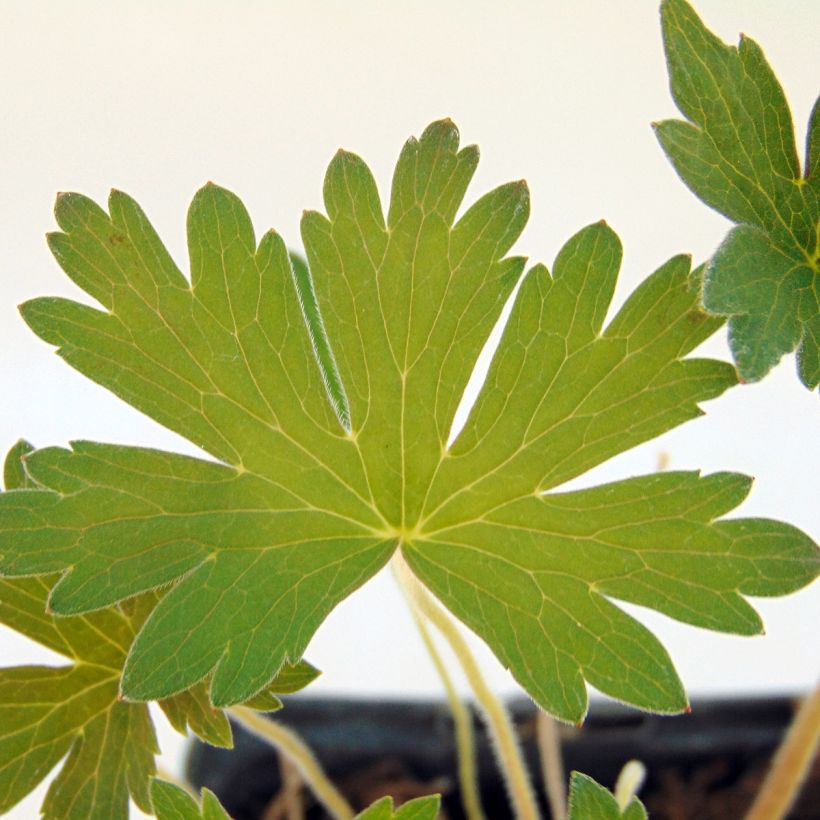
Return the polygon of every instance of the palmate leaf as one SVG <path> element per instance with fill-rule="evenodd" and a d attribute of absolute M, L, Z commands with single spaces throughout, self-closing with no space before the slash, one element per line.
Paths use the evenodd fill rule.
<path fill-rule="evenodd" d="M 35 666 L 0 668 L 0 813 L 8 809 L 34 788 L 67 753 L 67 759 L 48 792 L 42 808 L 44 818 L 108 818 L 126 816 L 129 795 L 144 811 L 150 811 L 149 780 L 155 770 L 154 754 L 158 752 L 153 726 L 146 704 L 125 703 L 118 696 L 119 680 L 130 644 L 158 599 L 154 593 L 145 593 L 118 606 L 73 617 L 58 617 L 46 612 L 46 602 L 55 577 L 0 578 L 0 622 L 70 659 L 73 664 L 59 667 Z M 173 726 L 183 733 L 189 728 L 204 740 L 215 745 L 232 747 L 231 727 L 224 713 L 210 704 L 204 683 L 159 702 Z M 286 666 L 248 706 L 271 711 L 282 706 L 275 694 L 287 694 L 307 686 L 319 673 L 304 660 L 295 666 Z M 10 452 L 3 467 L 6 490 L 36 491 L 36 487 L 22 468 L 23 459 L 33 450 L 26 442 L 19 442 Z"/>
<path fill-rule="evenodd" d="M 396 549 L 441 601 L 481 636 L 539 704 L 564 720 L 579 721 L 587 708 L 586 682 L 621 700 L 666 713 L 686 709 L 685 693 L 666 651 L 650 633 L 611 600 L 637 602 L 696 625 L 748 634 L 761 630 L 759 618 L 742 595 L 781 595 L 808 583 L 818 572 L 818 551 L 808 536 L 784 524 L 763 520 L 715 521 L 743 500 L 749 480 L 729 474 L 668 473 L 566 494 L 553 489 L 615 455 L 701 414 L 698 403 L 719 395 L 737 380 L 730 364 L 685 356 L 722 324 L 697 308 L 700 279 L 685 257 L 674 257 L 645 281 L 604 329 L 622 255 L 618 238 L 603 222 L 583 229 L 561 250 L 550 274 L 542 264 L 528 270 L 483 388 L 460 436 L 447 447 L 454 414 L 479 352 L 524 269 L 524 259 L 506 256 L 528 218 L 528 188 L 521 182 L 500 186 L 456 217 L 478 160 L 475 147 L 459 148 L 456 126 L 443 120 L 405 144 L 397 165 L 386 220 L 371 172 L 359 157 L 342 151 L 332 161 L 325 180 L 326 215 L 307 211 L 302 226 L 309 270 L 294 271 L 282 238 L 270 231 L 257 244 L 248 215 L 236 196 L 210 183 L 195 196 L 188 217 L 191 282 L 180 273 L 134 201 L 114 191 L 107 212 L 79 194 L 60 195 L 55 211 L 61 228 L 49 241 L 63 269 L 103 306 L 101 310 L 62 299 L 37 299 L 22 306 L 25 319 L 71 365 L 210 453 L 218 463 L 158 451 L 82 442 L 35 452 L 25 466 L 39 490 L 0 498 L 0 569 L 8 575 L 63 572 L 49 599 L 52 610 L 66 614 L 90 611 L 171 583 L 130 648 L 121 686 L 126 698 L 165 698 L 210 677 L 210 698 L 218 707 L 246 700 L 264 687 L 286 659 L 300 659 L 313 632 L 336 604 L 380 569 Z"/>
<path fill-rule="evenodd" d="M 790 111 L 785 96 L 759 45 L 743 36 L 737 48 L 725 45 L 703 25 L 686 0 L 664 0 L 662 11 L 664 38 L 672 90 L 676 103 L 688 121 L 665 121 L 656 126 L 658 137 L 679 175 L 698 197 L 737 224 L 727 236 L 705 270 L 703 304 L 713 313 L 729 316 L 729 341 L 742 378 L 753 382 L 766 374 L 782 355 L 797 348 L 799 377 L 810 390 L 820 383 L 820 135 L 820 99 L 815 105 L 810 120 L 805 170 L 801 172 Z"/>

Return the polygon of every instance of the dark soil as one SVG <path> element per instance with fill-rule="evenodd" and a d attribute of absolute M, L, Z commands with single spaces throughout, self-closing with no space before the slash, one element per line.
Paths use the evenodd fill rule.
<path fill-rule="evenodd" d="M 584 728 L 562 727 L 562 749 L 567 772 L 577 768 L 611 788 L 623 764 L 636 757 L 647 766 L 648 778 L 640 794 L 653 820 L 741 820 L 766 773 L 769 761 L 792 717 L 794 703 L 786 698 L 694 701 L 691 715 L 672 717 L 648 715 L 609 703 L 594 703 Z M 379 702 L 317 699 L 295 696 L 275 718 L 299 732 L 357 811 L 387 793 L 398 802 L 432 792 L 443 793 L 446 820 L 463 820 L 457 782 L 452 725 L 446 705 L 434 702 Z M 295 816 L 323 820 L 328 816 L 302 788 L 287 764 L 283 769 L 275 750 L 235 726 L 236 749 L 229 751 L 195 744 L 188 763 L 192 783 L 214 789 L 235 820 L 287 820 Z M 505 820 L 512 817 L 486 734 L 476 719 L 481 796 L 488 820 Z M 537 789 L 541 789 L 535 734 L 535 709 L 528 700 L 514 701 L 510 706 Z M 793 820 L 820 820 L 820 764 L 818 760 L 789 818 Z M 542 816 L 550 817 L 545 804 Z"/>

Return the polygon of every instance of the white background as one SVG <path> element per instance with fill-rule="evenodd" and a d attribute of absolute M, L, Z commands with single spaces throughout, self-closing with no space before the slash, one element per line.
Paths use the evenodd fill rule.
<path fill-rule="evenodd" d="M 515 251 L 550 264 L 562 242 L 583 225 L 603 217 L 619 232 L 626 250 L 617 303 L 645 276 L 672 254 L 687 250 L 700 262 L 713 251 L 729 224 L 697 201 L 676 177 L 655 141 L 649 122 L 677 115 L 667 89 L 655 1 L 432 2 L 317 2 L 6 2 L 0 8 L 0 444 L 4 451 L 21 435 L 41 446 L 85 438 L 195 452 L 192 447 L 70 369 L 25 328 L 14 306 L 40 294 L 79 295 L 48 254 L 42 234 L 55 227 L 50 209 L 57 190 L 78 190 L 104 203 L 109 187 L 122 188 L 140 201 L 179 263 L 185 268 L 184 213 L 194 191 L 209 178 L 233 190 L 245 200 L 259 233 L 273 225 L 295 246 L 299 243 L 298 220 L 303 209 L 320 207 L 323 170 L 339 145 L 365 156 L 386 194 L 393 164 L 404 140 L 438 117 L 453 117 L 465 141 L 480 143 L 483 158 L 467 198 L 511 179 L 527 178 L 532 192 L 532 217 Z M 603 466 L 585 477 L 584 484 L 653 470 L 662 451 L 673 468 L 735 469 L 758 477 L 742 514 L 778 516 L 818 536 L 818 402 L 799 385 L 789 357 L 763 384 L 738 388 L 706 407 L 708 415 Z M 692 695 L 805 689 L 818 677 L 818 588 L 760 604 L 768 635 L 753 639 L 715 635 L 640 612 L 669 648 Z M 441 690 L 390 577 L 383 574 L 339 607 L 317 634 L 307 656 L 325 672 L 312 693 L 406 696 L 435 695 Z M 820 76 L 820 4 L 807 0 L 700 0 L 698 6 L 710 27 L 732 43 L 741 30 L 761 41 L 793 105 L 801 155 L 806 123 Z M 57 661 L 56 657 L 2 630 L 2 664 Z M 481 653 L 491 682 L 502 693 L 517 687 L 486 652 Z M 178 767 L 182 741 L 161 726 L 167 766 Z M 14 818 L 35 817 L 39 796 L 14 810 Z M 707 347 L 708 353 L 727 356 L 722 334 Z"/>

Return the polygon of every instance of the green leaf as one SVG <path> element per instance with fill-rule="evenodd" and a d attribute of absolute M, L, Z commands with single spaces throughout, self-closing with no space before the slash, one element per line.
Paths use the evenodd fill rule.
<path fill-rule="evenodd" d="M 580 721 L 586 711 L 588 682 L 612 696 L 654 711 L 673 712 L 687 708 L 683 688 L 663 646 L 612 599 L 639 603 L 696 625 L 748 634 L 761 630 L 758 617 L 742 595 L 782 595 L 809 582 L 818 572 L 818 549 L 806 535 L 784 524 L 763 520 L 717 520 L 745 497 L 749 480 L 728 474 L 668 473 L 570 493 L 555 488 L 617 454 L 702 414 L 699 403 L 717 396 L 737 381 L 733 366 L 687 355 L 723 323 L 699 309 L 700 272 L 676 256 L 648 278 L 605 326 L 620 264 L 621 242 L 605 223 L 590 224 L 564 245 L 550 273 L 542 264 L 527 270 L 485 383 L 460 435 L 448 446 L 454 415 L 479 352 L 526 267 L 523 258 L 507 255 L 527 221 L 530 194 L 522 181 L 504 185 L 461 208 L 478 157 L 475 147 L 460 148 L 456 127 L 443 120 L 407 142 L 398 160 L 386 219 L 372 175 L 360 157 L 339 151 L 326 174 L 326 215 L 307 211 L 301 226 L 309 268 L 295 272 L 282 238 L 270 231 L 257 244 L 248 215 L 236 196 L 210 183 L 195 196 L 188 218 L 191 282 L 176 268 L 136 202 L 114 191 L 107 212 L 76 193 L 59 197 L 55 213 L 62 231 L 49 240 L 61 266 L 103 309 L 51 297 L 24 304 L 24 318 L 68 363 L 202 448 L 217 461 L 137 448 L 84 442 L 36 451 L 26 459 L 26 473 L 37 489 L 0 497 L 0 570 L 11 576 L 62 572 L 48 603 L 61 614 L 89 612 L 168 585 L 131 647 L 120 687 L 129 699 L 163 699 L 209 681 L 212 704 L 245 703 L 265 688 L 285 662 L 297 662 L 317 627 L 335 605 L 382 568 L 396 549 L 441 601 L 482 637 L 541 707 L 566 720 Z"/>
<path fill-rule="evenodd" d="M 392 797 L 384 797 L 377 801 L 357 816 L 356 820 L 434 820 L 438 815 L 440 804 L 440 797 L 436 795 L 430 795 L 411 800 L 403 804 L 395 811 Z"/>
<path fill-rule="evenodd" d="M 224 710 L 212 706 L 208 694 L 209 681 L 203 680 L 189 689 L 160 701 L 160 705 L 173 727 L 184 735 L 189 727 L 198 737 L 215 746 L 233 748 L 233 738 L 230 724 Z M 294 665 L 285 664 L 270 683 L 256 695 L 241 705 L 260 711 L 275 711 L 282 708 L 282 702 L 276 695 L 290 694 L 303 689 L 316 679 L 320 673 L 315 667 L 303 660 Z"/>
<path fill-rule="evenodd" d="M 202 788 L 202 801 L 201 806 L 183 789 L 171 783 L 155 778 L 151 785 L 151 797 L 153 805 L 153 812 L 158 820 L 230 820 L 229 816 L 220 803 L 217 797 L 207 788 Z"/>
<path fill-rule="evenodd" d="M 647 814 L 640 800 L 636 797 L 632 797 L 626 808 L 622 810 L 615 798 L 609 791 L 584 774 L 574 771 L 571 775 L 570 781 L 569 814 L 568 820 L 646 820 Z"/>
<path fill-rule="evenodd" d="M 129 795 L 144 811 L 150 811 L 149 779 L 154 772 L 154 753 L 158 751 L 152 725 L 146 705 L 119 703 L 117 695 L 119 673 L 135 631 L 133 621 L 117 608 L 75 618 L 58 618 L 45 612 L 45 602 L 50 586 L 48 578 L 0 579 L 0 621 L 73 661 L 70 665 L 57 667 L 27 666 L 0 669 L 0 812 L 5 812 L 34 788 L 65 757 L 62 769 L 49 788 L 41 810 L 45 818 L 103 818 L 127 816 Z M 21 464 L 32 447 L 22 440 L 10 452 L 3 472 L 9 495 L 30 493 L 31 484 Z"/>
<path fill-rule="evenodd" d="M 73 617 L 56 617 L 45 610 L 54 575 L 35 578 L 0 578 L 0 622 L 72 660 L 73 665 L 58 667 L 29 666 L 0 669 L 0 811 L 5 811 L 32 790 L 64 756 L 69 755 L 48 793 L 42 808 L 45 818 L 126 816 L 129 795 L 146 811 L 150 810 L 148 790 L 157 750 L 152 723 L 145 705 L 123 703 L 118 696 L 119 679 L 131 641 L 158 599 L 151 592 L 112 608 Z M 224 713 L 210 705 L 204 683 L 159 702 L 174 727 L 185 734 L 187 725 L 205 741 L 222 746 L 232 746 L 231 727 Z M 280 704 L 273 693 L 288 694 L 308 685 L 320 673 L 309 664 L 303 661 L 295 666 L 285 666 L 258 698 L 266 710 Z M 22 465 L 34 448 L 22 440 L 10 450 L 3 471 L 7 490 L 28 492 L 36 486 Z"/>
<path fill-rule="evenodd" d="M 727 46 L 708 30 L 685 0 L 664 0 L 662 7 L 663 32 L 673 96 L 686 121 L 666 121 L 655 126 L 659 140 L 683 181 L 706 203 L 736 223 L 706 268 L 702 302 L 711 313 L 729 316 L 729 340 L 741 377 L 750 382 L 761 378 L 787 353 L 797 348 L 800 379 L 811 390 L 820 383 L 820 171 L 820 99 L 814 106 L 809 127 L 805 173 L 801 173 L 791 115 L 782 89 L 758 44 L 742 35 L 738 47 Z"/>

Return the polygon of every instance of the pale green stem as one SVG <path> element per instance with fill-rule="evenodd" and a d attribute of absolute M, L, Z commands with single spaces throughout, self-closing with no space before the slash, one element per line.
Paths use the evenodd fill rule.
<path fill-rule="evenodd" d="M 456 741 L 459 782 L 464 810 L 468 820 L 484 820 L 485 816 L 481 805 L 477 779 L 472 718 L 467 707 L 459 697 L 452 680 L 436 647 L 426 623 L 407 587 L 400 577 L 397 563 L 393 563 L 394 573 L 410 606 L 412 615 L 426 649 L 443 684 L 454 723 Z"/>
<path fill-rule="evenodd" d="M 820 740 L 820 684 L 800 706 L 784 739 L 773 760 L 771 768 L 745 820 L 778 820 L 785 817 L 799 790 L 809 770 Z"/>
<path fill-rule="evenodd" d="M 272 744 L 289 758 L 298 768 L 305 782 L 335 820 L 353 820 L 355 814 L 346 800 L 326 775 L 314 755 L 297 734 L 285 727 L 268 719 L 261 714 L 249 708 L 235 705 L 227 710 L 230 716 L 252 733 Z"/>
<path fill-rule="evenodd" d="M 512 723 L 504 707 L 487 685 L 472 653 L 459 629 L 416 578 L 398 551 L 393 560 L 397 575 L 417 609 L 438 629 L 456 656 L 483 712 L 516 816 L 520 820 L 538 820 L 539 816 L 534 794 Z"/>
<path fill-rule="evenodd" d="M 567 811 L 566 781 L 563 763 L 558 722 L 548 714 L 539 709 L 536 720 L 536 733 L 544 787 L 550 808 L 550 813 L 552 820 L 566 820 Z"/>
<path fill-rule="evenodd" d="M 626 810 L 632 800 L 637 794 L 643 783 L 646 777 L 646 769 L 642 762 L 635 760 L 630 760 L 623 767 L 617 779 L 614 791 L 614 795 L 619 808 L 622 813 Z"/>

